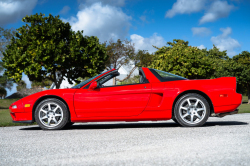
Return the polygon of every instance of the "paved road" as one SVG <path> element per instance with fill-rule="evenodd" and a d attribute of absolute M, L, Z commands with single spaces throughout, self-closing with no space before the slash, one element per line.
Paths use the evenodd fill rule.
<path fill-rule="evenodd" d="M 10 127 L 0 128 L 0 165 L 97 165 L 169 165 L 200 165 L 234 165 L 250 165 L 250 114 L 239 114 L 223 117 L 225 118 L 210 118 L 204 127 L 194 128 L 184 128 L 179 126 L 172 121 L 160 122 L 114 123 L 83 123 L 74 125 L 69 130 L 53 131 L 44 131 L 36 126 Z"/>

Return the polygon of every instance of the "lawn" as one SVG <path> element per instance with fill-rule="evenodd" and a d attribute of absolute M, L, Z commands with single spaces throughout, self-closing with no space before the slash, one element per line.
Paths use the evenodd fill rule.
<path fill-rule="evenodd" d="M 21 123 L 13 123 L 12 120 L 11 115 L 10 117 L 9 109 L 8 109 L 10 105 L 11 104 L 19 99 L 0 99 L 0 127 L 9 126 L 22 126 L 29 125 L 31 124 Z M 250 113 L 250 104 L 247 104 L 247 96 L 243 96 L 243 104 L 237 109 L 239 109 L 239 113 Z"/>

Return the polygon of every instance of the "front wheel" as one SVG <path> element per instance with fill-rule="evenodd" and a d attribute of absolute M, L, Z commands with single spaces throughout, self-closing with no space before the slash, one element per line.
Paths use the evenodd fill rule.
<path fill-rule="evenodd" d="M 175 106 L 174 113 L 176 121 L 181 125 L 185 127 L 198 127 L 203 125 L 207 120 L 210 114 L 210 108 L 208 103 L 206 99 L 202 96 L 194 93 L 190 93 L 183 96 L 177 101 Z"/>
<path fill-rule="evenodd" d="M 35 111 L 35 119 L 38 124 L 42 129 L 49 130 L 57 130 L 61 129 L 66 126 L 69 120 L 69 113 L 66 106 L 62 101 L 61 101 L 57 99 L 51 98 L 49 99 L 43 100 L 37 107 Z"/>

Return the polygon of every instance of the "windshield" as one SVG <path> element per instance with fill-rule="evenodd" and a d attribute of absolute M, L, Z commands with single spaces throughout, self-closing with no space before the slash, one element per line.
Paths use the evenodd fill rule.
<path fill-rule="evenodd" d="M 186 78 L 176 75 L 166 72 L 159 70 L 154 69 L 157 73 L 158 74 L 162 77 L 164 78 L 168 77 L 173 78 L 179 78 L 186 79 Z"/>
<path fill-rule="evenodd" d="M 78 89 L 85 85 L 94 79 L 106 72 L 108 71 L 105 71 L 100 74 L 93 77 L 82 82 L 78 84 L 71 88 L 75 89 Z"/>

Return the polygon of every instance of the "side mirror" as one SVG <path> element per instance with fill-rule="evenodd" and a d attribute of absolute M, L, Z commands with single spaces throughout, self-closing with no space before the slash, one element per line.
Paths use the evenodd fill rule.
<path fill-rule="evenodd" d="M 89 87 L 90 90 L 93 90 L 98 87 L 96 86 L 98 85 L 96 81 L 95 81 L 91 83 Z"/>

